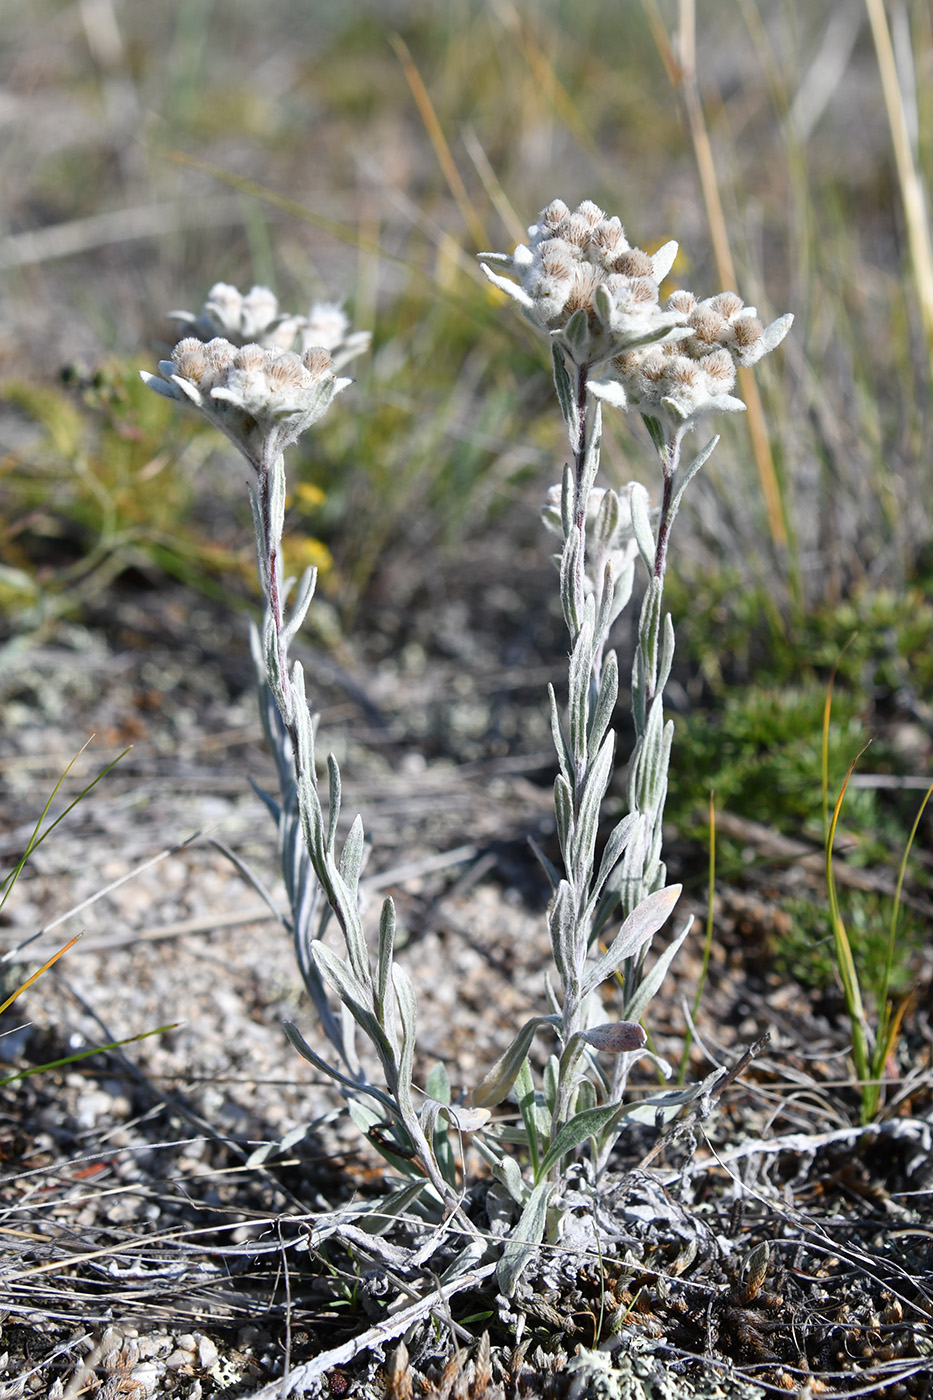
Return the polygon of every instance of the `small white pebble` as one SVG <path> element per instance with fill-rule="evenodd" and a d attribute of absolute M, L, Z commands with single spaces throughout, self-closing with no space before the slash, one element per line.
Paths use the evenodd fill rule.
<path fill-rule="evenodd" d="M 209 1370 L 214 1366 L 218 1360 L 219 1354 L 216 1345 L 210 1338 L 203 1336 L 198 1340 L 198 1356 L 202 1369 Z"/>

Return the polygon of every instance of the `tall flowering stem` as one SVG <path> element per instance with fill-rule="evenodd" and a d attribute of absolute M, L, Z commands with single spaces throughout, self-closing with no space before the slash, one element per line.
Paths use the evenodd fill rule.
<path fill-rule="evenodd" d="M 685 487 L 716 445 L 711 440 L 684 472 L 679 464 L 684 436 L 704 415 L 745 408 L 731 393 L 737 365 L 751 364 L 779 343 L 791 323 L 788 316 L 766 328 L 733 292 L 702 302 L 682 291 L 660 303 L 660 284 L 675 261 L 676 244 L 667 244 L 652 256 L 630 245 L 619 222 L 588 201 L 572 211 L 559 199 L 547 207 L 512 254 L 482 254 L 484 272 L 551 341 L 557 396 L 568 433 L 571 459 L 545 505 L 544 521 L 560 538 L 560 597 L 571 644 L 567 707 L 562 713 L 551 691 L 552 730 L 558 761 L 554 803 L 563 870 L 548 866 L 554 892 L 547 917 L 560 987 L 551 1015 L 528 1023 L 474 1093 L 474 1102 L 493 1103 L 514 1092 L 525 1122 L 536 1183 L 517 1232 L 527 1239 L 543 1228 L 543 1182 L 549 1168 L 554 1187 L 566 1156 L 592 1137 L 597 1165 L 605 1161 L 626 1111 L 622 1097 L 630 1068 L 646 1045 L 640 1023 L 690 925 L 669 942 L 646 971 L 647 952 L 680 895 L 680 885 L 668 885 L 660 848 L 673 727 L 663 717 L 663 696 L 673 660 L 674 628 L 662 605 L 671 530 Z M 608 646 L 610 630 L 631 596 L 634 566 L 640 556 L 648 572 L 630 688 L 636 742 L 628 767 L 628 813 L 610 832 L 597 859 L 598 815 L 613 772 L 615 737 L 610 725 L 618 694 L 618 661 Z M 641 411 L 661 464 L 661 502 L 653 525 L 647 491 L 635 482 L 618 492 L 598 487 L 602 403 Z M 545 1026 L 557 1033 L 559 1054 L 546 1077 L 544 1103 L 550 1114 L 529 1111 L 528 1049 L 535 1033 Z M 617 973 L 623 981 L 622 1020 L 599 1025 L 601 984 Z M 615 1056 L 611 1071 L 598 1060 L 600 1050 Z M 611 939 L 606 931 L 621 914 L 621 925 Z"/>
<path fill-rule="evenodd" d="M 299 965 L 326 1034 L 341 1063 L 331 1064 L 308 1045 L 296 1027 L 286 1024 L 287 1035 L 302 1055 L 345 1088 L 351 1113 L 364 1131 L 382 1122 L 392 1135 L 384 1153 L 396 1166 L 431 1183 L 448 1216 L 460 1210 L 451 1157 L 445 1157 L 446 1175 L 435 1152 L 435 1132 L 442 1112 L 450 1124 L 457 1114 L 444 1103 L 427 1099 L 419 1113 L 412 1095 L 417 1003 L 409 977 L 394 961 L 395 913 L 391 899 L 383 904 L 373 968 L 361 920 L 359 882 L 365 848 L 362 820 L 357 816 L 341 846 L 336 842 L 341 805 L 341 776 L 333 755 L 327 760 L 328 798 L 326 814 L 319 791 L 313 726 L 301 664 L 289 662 L 289 646 L 305 618 L 315 590 L 316 572 L 308 569 L 293 594 L 294 582 L 283 577 L 282 550 L 286 497 L 285 450 L 324 413 L 335 395 L 352 381 L 336 377 L 336 365 L 363 347 L 359 335 L 325 346 L 313 346 L 300 355 L 281 347 L 282 322 L 271 294 L 256 288 L 246 298 L 218 283 L 198 317 L 175 313 L 195 329 L 252 329 L 267 340 L 238 347 L 221 335 L 204 343 L 193 335 L 180 342 L 157 376 L 143 375 L 153 391 L 196 407 L 231 439 L 254 471 L 250 488 L 259 575 L 266 606 L 261 637 L 254 639 L 265 731 L 278 766 L 281 798 L 265 800 L 278 824 L 284 877 L 292 906 L 292 922 Z M 380 1060 L 385 1089 L 369 1082 L 356 1055 L 352 1025 L 365 1033 Z M 343 959 L 320 939 L 328 912 L 320 908 L 319 891 L 340 928 L 346 949 Z M 293 338 L 308 329 L 313 317 L 297 319 L 287 332 Z M 325 983 L 343 1003 L 340 1018 L 332 1010 Z M 332 333 L 336 308 L 328 308 Z"/>

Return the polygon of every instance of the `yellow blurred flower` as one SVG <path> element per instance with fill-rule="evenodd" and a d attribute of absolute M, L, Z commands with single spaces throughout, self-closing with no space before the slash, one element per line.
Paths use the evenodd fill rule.
<path fill-rule="evenodd" d="M 283 541 L 283 551 L 286 574 L 300 575 L 309 567 L 316 568 L 321 575 L 328 573 L 333 566 L 333 559 L 328 547 L 321 541 L 311 536 L 296 535 L 287 537 Z"/>

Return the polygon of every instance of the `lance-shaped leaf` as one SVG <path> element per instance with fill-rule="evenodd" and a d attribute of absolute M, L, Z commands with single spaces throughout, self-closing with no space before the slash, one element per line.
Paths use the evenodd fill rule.
<path fill-rule="evenodd" d="M 589 872 L 592 868 L 601 805 L 613 771 L 614 733 L 609 733 L 588 772 L 579 806 L 575 838 L 573 845 L 573 869 Z"/>
<path fill-rule="evenodd" d="M 300 581 L 298 591 L 291 615 L 284 631 L 286 646 L 294 637 L 302 625 L 315 592 L 317 579 L 317 569 L 312 566 L 304 571 Z"/>
<path fill-rule="evenodd" d="M 570 782 L 560 773 L 555 780 L 555 810 L 561 854 L 566 868 L 572 868 L 572 852 L 575 826 L 573 812 L 573 795 Z"/>
<path fill-rule="evenodd" d="M 553 1187 L 551 1182 L 541 1181 L 532 1191 L 506 1246 L 496 1271 L 497 1281 L 502 1292 L 508 1297 L 513 1293 L 521 1274 L 536 1252 L 544 1233 L 547 1222 L 547 1210 Z"/>
<path fill-rule="evenodd" d="M 357 1092 L 364 1088 L 366 1094 L 375 1099 L 381 1104 L 387 1114 L 392 1115 L 396 1110 L 392 1099 L 380 1090 L 368 1085 L 362 1086 L 359 1082 L 348 1077 L 326 1061 L 311 1048 L 293 1023 L 285 1021 L 283 1027 L 290 1042 L 300 1055 L 315 1068 L 332 1078 L 348 1089 Z"/>
<path fill-rule="evenodd" d="M 573 759 L 561 726 L 558 705 L 553 687 L 549 682 L 548 689 L 552 736 L 558 759 L 561 774 L 568 784 L 571 782 L 571 776 L 573 769 Z"/>
<path fill-rule="evenodd" d="M 613 540 L 619 526 L 621 511 L 619 495 L 611 489 L 606 489 L 600 503 L 592 529 L 592 537 L 594 541 L 604 546 L 608 546 Z"/>
<path fill-rule="evenodd" d="M 364 831 L 361 817 L 357 814 L 346 838 L 339 862 L 339 872 L 351 895 L 356 895 L 358 887 L 358 880 L 364 852 Z"/>
<path fill-rule="evenodd" d="M 577 596 L 577 561 L 583 545 L 581 532 L 573 524 L 561 555 L 560 580 L 560 597 L 565 622 L 572 639 L 576 638 L 581 622 L 579 607 L 582 601 Z"/>
<path fill-rule="evenodd" d="M 581 995 L 585 996 L 594 990 L 620 967 L 625 960 L 636 955 L 663 925 L 670 915 L 682 891 L 681 884 L 674 884 L 651 894 L 641 901 L 624 922 L 611 946 L 584 978 Z M 626 1006 L 625 1015 L 626 1020 L 638 1021 L 643 1013 L 635 1014 L 632 1008 Z"/>
<path fill-rule="evenodd" d="M 680 482 L 672 503 L 669 520 L 671 523 L 680 505 L 685 488 L 709 458 L 719 441 L 718 434 L 711 439 L 694 459 L 681 477 Z"/>
<path fill-rule="evenodd" d="M 639 819 L 639 813 L 629 813 L 613 828 L 604 848 L 596 880 L 592 887 L 584 914 L 583 922 L 589 923 L 602 891 L 633 834 Z"/>
<path fill-rule="evenodd" d="M 504 1185 L 515 1203 L 520 1207 L 524 1206 L 528 1198 L 529 1192 L 516 1159 L 511 1156 L 501 1158 L 497 1164 L 492 1167 L 492 1175 Z"/>
<path fill-rule="evenodd" d="M 371 1006 L 369 993 L 359 982 L 349 967 L 330 949 L 316 940 L 312 948 L 313 956 L 321 974 L 336 991 L 356 1022 L 373 1043 L 388 1073 L 395 1068 L 395 1051 Z"/>
<path fill-rule="evenodd" d="M 396 929 L 396 921 L 394 904 L 390 897 L 383 902 L 380 920 L 377 968 L 375 987 L 375 1005 L 380 1021 L 385 1023 L 385 1015 L 386 997 L 390 981 Z"/>
<path fill-rule="evenodd" d="M 573 975 L 575 966 L 574 951 L 574 936 L 576 925 L 574 896 L 572 887 L 567 880 L 561 880 L 548 908 L 548 924 L 554 961 L 562 981 L 566 984 Z"/>
<path fill-rule="evenodd" d="M 639 986 L 624 1009 L 625 1019 L 640 1020 L 663 981 L 674 957 L 680 948 L 692 927 L 693 919 L 691 914 L 680 934 L 663 950 L 650 970 L 644 977 Z M 679 886 L 668 887 L 679 889 Z"/>
<path fill-rule="evenodd" d="M 619 1116 L 620 1104 L 614 1103 L 589 1109 L 577 1114 L 562 1126 L 541 1163 L 539 1169 L 539 1177 L 545 1177 L 552 1168 L 557 1165 L 562 1157 L 574 1150 L 586 1140 L 603 1132 L 613 1119 Z"/>
<path fill-rule="evenodd" d="M 633 529 L 641 557 L 650 571 L 654 571 L 656 545 L 650 522 L 649 494 L 641 483 L 634 483 L 631 488 L 630 499 L 631 516 Z"/>
<path fill-rule="evenodd" d="M 571 427 L 575 424 L 577 415 L 577 407 L 574 401 L 572 382 L 567 372 L 562 351 L 557 343 L 552 342 L 552 356 L 556 391 L 562 415 L 566 424 Z"/>
<path fill-rule="evenodd" d="M 327 760 L 329 783 L 329 818 L 327 838 L 327 853 L 332 854 L 335 848 L 336 835 L 341 805 L 341 783 L 339 769 L 336 759 L 333 754 L 329 754 Z"/>
<path fill-rule="evenodd" d="M 673 625 L 670 614 L 665 614 L 662 629 L 657 690 L 659 695 L 663 693 L 670 675 L 674 655 L 675 639 Z"/>
<path fill-rule="evenodd" d="M 524 1062 L 535 1034 L 541 1027 L 554 1024 L 554 1017 L 536 1016 L 525 1023 L 511 1044 L 474 1090 L 471 1097 L 475 1107 L 491 1107 L 503 1101 L 512 1089 Z"/>
<path fill-rule="evenodd" d="M 589 709 L 589 696 L 593 662 L 593 637 L 592 598 L 587 597 L 584 615 L 571 655 L 568 680 L 568 710 L 571 750 L 578 764 L 584 767 L 587 760 L 586 743 Z"/>
<path fill-rule="evenodd" d="M 587 743 L 589 751 L 595 751 L 599 748 L 612 717 L 618 695 L 618 664 L 615 652 L 611 650 L 606 657 L 596 703 L 591 717 Z"/>

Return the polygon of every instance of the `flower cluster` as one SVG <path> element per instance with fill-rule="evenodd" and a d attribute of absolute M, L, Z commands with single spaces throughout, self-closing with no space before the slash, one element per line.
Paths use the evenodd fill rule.
<path fill-rule="evenodd" d="M 638 551 L 632 516 L 631 498 L 636 484 L 628 483 L 618 491 L 592 487 L 587 496 L 585 530 L 590 549 L 585 562 L 585 588 L 587 593 L 596 591 L 601 585 L 606 564 L 611 564 L 614 579 L 618 580 L 632 570 Z M 564 526 L 562 518 L 562 485 L 556 484 L 549 488 L 541 514 L 544 525 L 553 534 L 564 540 Z M 560 555 L 555 559 L 559 566 Z"/>
<path fill-rule="evenodd" d="M 353 381 L 335 376 L 333 360 L 326 349 L 312 348 L 300 357 L 289 350 L 252 344 L 237 347 L 219 336 L 205 343 L 192 336 L 177 343 L 170 360 L 159 362 L 160 377 L 143 372 L 142 376 L 149 388 L 166 397 L 193 404 L 240 449 L 257 470 L 263 470 L 324 413 L 335 395 Z"/>
<path fill-rule="evenodd" d="M 751 367 L 779 344 L 790 327 L 792 316 L 785 316 L 764 327 L 753 307 L 747 307 L 734 292 L 726 292 L 700 302 L 688 291 L 677 291 L 666 301 L 665 311 L 681 316 L 682 338 L 629 351 L 612 359 L 608 378 L 590 382 L 590 391 L 622 407 L 634 406 L 644 414 L 669 422 L 675 429 L 709 413 L 743 411 L 744 403 L 731 395 L 738 367 Z"/>
<path fill-rule="evenodd" d="M 572 212 L 558 199 L 539 214 L 539 222 L 529 228 L 529 245 L 518 245 L 512 255 L 483 254 L 479 256 L 508 269 L 518 280 L 497 275 L 483 262 L 486 277 L 518 303 L 530 321 L 559 344 L 566 357 L 587 373 L 599 364 L 602 378 L 587 378 L 590 392 L 620 408 L 633 407 L 678 431 L 710 412 L 743 410 L 744 403 L 731 395 L 738 367 L 751 366 L 780 344 L 794 319 L 785 315 L 766 327 L 735 293 L 727 291 L 701 302 L 688 291 L 675 291 L 662 306 L 658 286 L 673 265 L 678 245 L 668 242 L 653 256 L 629 245 L 618 218 L 608 218 L 594 202 L 583 202 Z"/>
<path fill-rule="evenodd" d="M 529 245 L 518 245 L 512 255 L 485 253 L 479 257 L 510 270 L 520 281 L 496 275 L 484 261 L 483 269 L 490 281 L 517 301 L 530 321 L 557 340 L 570 358 L 579 365 L 594 366 L 633 347 L 654 342 L 681 324 L 680 316 L 662 311 L 659 302 L 659 284 L 670 270 L 677 253 L 677 243 L 670 242 L 652 256 L 629 244 L 618 217 L 608 218 L 594 202 L 584 201 L 572 213 L 562 201 L 554 200 L 539 216 L 539 222 L 529 228 Z"/>
<path fill-rule="evenodd" d="M 267 348 L 295 349 L 297 342 L 302 354 L 313 348 L 323 348 L 330 353 L 334 368 L 338 369 L 368 348 L 371 339 L 368 332 L 350 333 L 348 317 L 338 303 L 313 303 L 307 316 L 290 315 L 280 312 L 277 298 L 269 288 L 256 285 L 245 295 L 232 285 L 218 281 L 211 289 L 198 314 L 180 310 L 169 312 L 170 317 L 183 323 L 192 335 L 205 342 L 219 336 L 238 346 L 255 343 Z"/>

